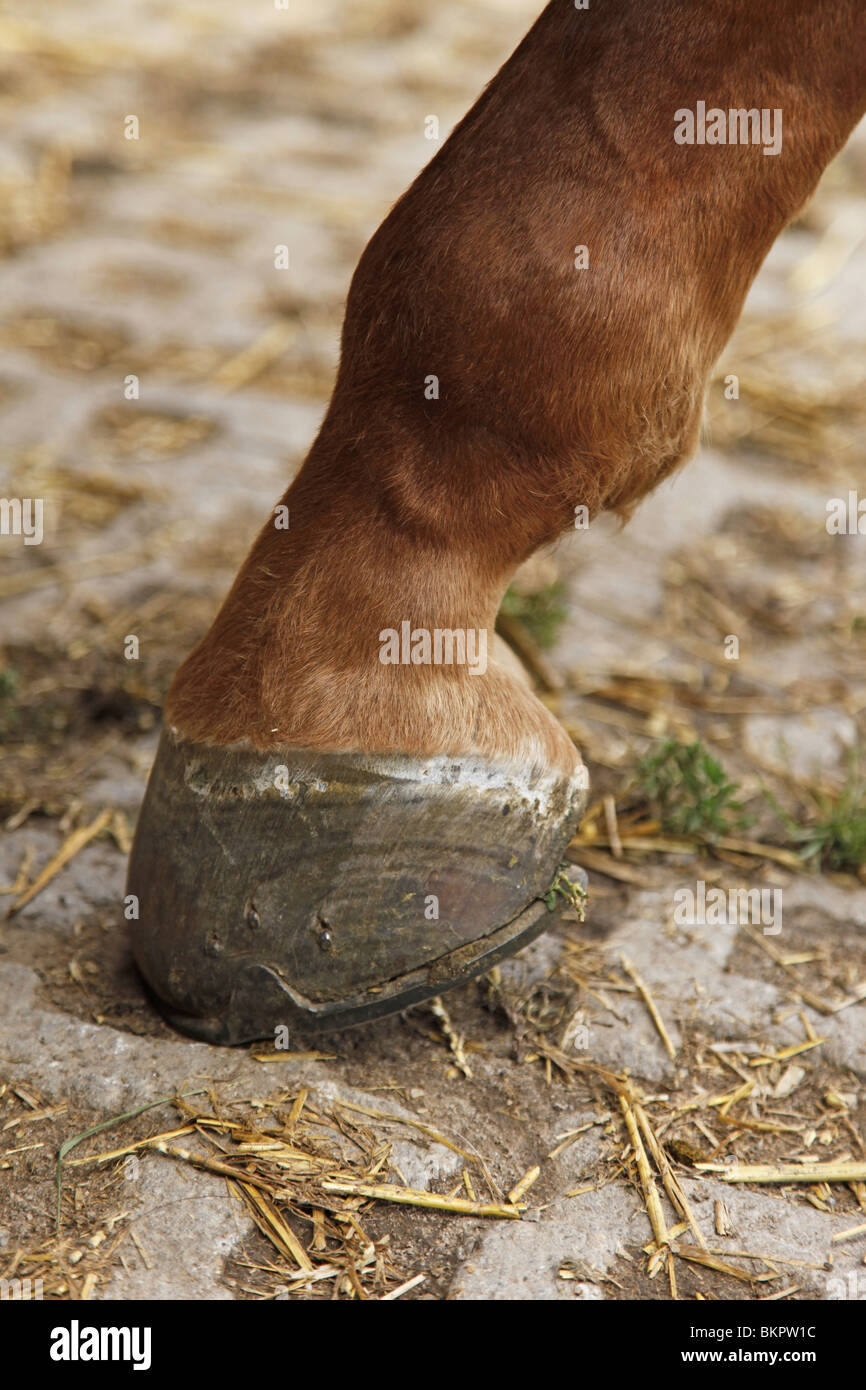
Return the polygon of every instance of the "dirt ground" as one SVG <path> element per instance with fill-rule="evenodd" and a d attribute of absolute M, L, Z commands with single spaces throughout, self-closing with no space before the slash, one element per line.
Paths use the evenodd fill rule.
<path fill-rule="evenodd" d="M 393 1019 L 322 1040 L 300 1054 L 205 1047 L 174 1034 L 147 1000 L 130 961 L 123 912 L 125 857 L 158 735 L 162 697 L 173 670 L 207 625 L 256 531 L 311 443 L 333 380 L 343 297 L 357 256 L 388 207 L 438 146 L 424 136 L 434 113 L 443 138 L 529 25 L 539 0 L 292 0 L 291 9 L 136 0 L 68 8 L 31 1 L 0 6 L 0 303 L 0 494 L 44 499 L 43 543 L 0 535 L 0 901 L 12 914 L 0 924 L 0 1279 L 41 1279 L 44 1297 L 216 1299 L 402 1296 L 411 1299 L 866 1299 L 866 806 L 857 761 L 866 728 L 866 571 L 863 534 L 828 531 L 828 504 L 863 485 L 866 430 L 866 129 L 861 128 L 766 262 L 709 396 L 706 437 L 697 457 L 620 531 L 605 519 L 571 535 L 518 581 L 516 631 L 543 694 L 582 746 L 593 783 L 590 811 L 569 856 L 589 872 L 590 904 L 489 977 Z M 738 787 L 745 819 L 710 837 L 664 818 L 637 766 L 668 739 L 702 743 Z M 698 886 L 779 890 L 779 922 L 683 922 L 677 895 Z M 438 1209 L 322 1188 L 324 1170 L 428 1193 Z M 187 1159 L 145 1145 L 97 1163 L 92 1158 L 180 1128 Z M 304 1194 L 266 1156 L 274 1135 L 292 1145 Z M 660 1241 L 634 1155 L 646 1146 L 666 1239 Z M 756 1163 L 800 1167 L 809 1181 L 736 1180 Z M 113 1119 L 65 1157 L 58 1227 L 55 1165 L 61 1144 Z M 229 1164 L 268 1194 L 266 1214 L 218 1164 Z M 538 615 L 552 601 L 561 607 L 548 648 Z"/>

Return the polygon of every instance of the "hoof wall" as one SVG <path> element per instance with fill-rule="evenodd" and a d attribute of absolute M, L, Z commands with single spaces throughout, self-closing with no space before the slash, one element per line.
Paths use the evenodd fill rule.
<path fill-rule="evenodd" d="M 136 832 L 126 892 L 138 898 L 138 920 L 132 923 L 134 958 L 171 1023 L 208 1042 L 234 1044 L 271 1036 L 279 1026 L 301 1035 L 330 1031 L 396 1012 L 482 973 L 539 935 L 554 919 L 543 902 L 585 806 L 588 782 L 584 769 L 571 778 L 550 774 L 530 780 L 518 770 L 471 757 L 410 758 L 286 750 L 272 754 L 187 743 L 165 731 L 161 740 Z"/>

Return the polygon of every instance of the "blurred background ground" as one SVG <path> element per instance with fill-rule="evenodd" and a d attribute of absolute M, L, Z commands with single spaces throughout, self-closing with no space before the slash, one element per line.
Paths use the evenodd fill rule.
<path fill-rule="evenodd" d="M 595 800 L 571 856 L 590 871 L 587 924 L 571 920 L 494 976 L 403 1017 L 329 1040 L 324 1055 L 262 1061 L 178 1040 L 151 1009 L 129 964 L 122 918 L 124 857 L 158 734 L 161 700 L 173 670 L 206 626 L 256 531 L 312 441 L 333 380 L 343 299 L 356 257 L 390 205 L 438 146 L 425 138 L 426 117 L 437 115 L 443 139 L 536 16 L 536 0 L 291 0 L 291 7 L 97 1 L 76 11 L 36 1 L 0 7 L 0 428 L 0 494 L 44 498 L 44 543 L 0 536 L 0 902 L 15 906 L 71 835 L 95 833 L 0 929 L 0 1275 L 44 1277 L 46 1296 L 375 1296 L 423 1273 L 406 1298 L 866 1297 L 866 1234 L 832 1238 L 866 1223 L 866 1187 L 860 1180 L 732 1187 L 699 1163 L 864 1162 L 866 818 L 859 756 L 866 708 L 866 572 L 863 535 L 827 533 L 827 503 L 865 485 L 866 131 L 857 132 L 802 216 L 771 251 L 709 396 L 706 439 L 697 457 L 620 531 L 605 519 L 567 538 L 517 580 L 504 625 L 588 759 Z M 324 1115 L 350 1103 L 398 1116 L 399 1124 L 366 1115 L 365 1154 L 393 1142 L 380 1179 L 498 1202 L 538 1164 L 520 1222 L 361 1201 L 354 1247 L 326 1238 L 336 1274 L 310 1282 L 291 1247 L 254 1227 L 234 1183 L 155 1154 L 69 1168 L 59 1240 L 53 1211 L 56 1148 L 73 1134 L 178 1089 L 205 1088 L 208 1114 L 284 1118 L 304 1088 Z M 644 1252 L 653 1238 L 617 1091 L 627 1072 L 692 1204 L 707 1252 L 685 1231 L 675 1260 Z M 673 894 L 697 884 L 782 889 L 782 934 L 676 923 Z M 743 809 L 713 827 L 706 786 L 696 789 L 668 741 L 695 744 L 725 772 Z M 168 1105 L 90 1142 L 91 1154 L 182 1123 Z M 320 1266 L 307 1206 L 288 1218 Z M 668 780 L 639 771 L 660 749 Z M 274 246 L 289 247 L 289 269 L 274 269 Z M 448 1136 L 462 1156 L 408 1122 Z M 647 998 L 659 1009 L 670 1047 L 653 1022 Z"/>

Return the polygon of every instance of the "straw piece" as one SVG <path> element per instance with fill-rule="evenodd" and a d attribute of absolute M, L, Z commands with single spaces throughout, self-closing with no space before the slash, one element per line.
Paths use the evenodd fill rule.
<path fill-rule="evenodd" d="M 256 1225 L 266 1234 L 283 1254 L 293 1259 L 299 1268 L 307 1272 L 312 1272 L 314 1266 L 294 1233 L 282 1217 L 270 1197 L 244 1179 L 237 1184 L 246 1200 Z"/>
<path fill-rule="evenodd" d="M 9 919 L 30 902 L 73 857 L 109 824 L 113 814 L 110 809 L 104 809 L 88 826 L 82 827 L 72 832 L 64 843 L 29 887 L 17 897 L 7 912 Z"/>
<path fill-rule="evenodd" d="M 422 1272 L 381 1297 L 379 1301 L 394 1301 L 426 1280 L 427 1275 Z"/>
<path fill-rule="evenodd" d="M 824 1043 L 827 1039 L 819 1037 L 813 1037 L 805 1041 L 780 1050 L 774 1053 L 769 1053 L 750 1059 L 749 1066 L 753 1068 L 772 1064 L 774 1062 L 782 1062 L 820 1045 Z"/>
<path fill-rule="evenodd" d="M 146 1250 L 142 1243 L 133 1226 L 130 1226 L 129 1231 L 130 1237 L 139 1252 L 146 1269 L 153 1270 L 154 1266 L 148 1255 Z"/>
<path fill-rule="evenodd" d="M 833 1182 L 866 1181 L 866 1162 L 850 1161 L 828 1161 L 805 1164 L 785 1164 L 776 1166 L 768 1164 L 738 1164 L 732 1169 L 730 1165 L 721 1165 L 702 1163 L 695 1165 L 699 1170 L 717 1172 L 726 1182 L 750 1182 L 771 1184 Z"/>
<path fill-rule="evenodd" d="M 172 1130 L 132 1143 L 127 1146 L 95 1155 L 89 1155 L 68 1160 L 66 1167 L 94 1163 L 105 1162 L 128 1155 L 139 1149 L 153 1146 L 159 1142 L 183 1136 L 190 1133 L 196 1132 L 196 1125 L 191 1124 Z"/>
<path fill-rule="evenodd" d="M 730 1236 L 733 1234 L 733 1230 L 728 1210 L 726 1204 L 720 1199 L 715 1199 L 714 1206 L 714 1222 L 716 1234 L 723 1237 Z"/>
<path fill-rule="evenodd" d="M 635 1155 L 638 1173 L 647 1210 L 658 1247 L 669 1246 L 670 1240 L 653 1176 L 632 1107 L 626 1096 L 620 1092 L 619 1099 Z"/>
<path fill-rule="evenodd" d="M 157 1152 L 236 1181 L 242 1178 L 244 1182 L 270 1191 L 273 1186 L 269 1182 L 239 1168 L 212 1158 L 206 1155 L 198 1154 L 176 1145 L 170 1146 L 161 1141 L 152 1146 Z"/>
<path fill-rule="evenodd" d="M 9 884 L 0 887 L 0 896 L 17 896 L 26 888 L 29 876 L 29 872 L 35 857 L 35 848 L 28 845 L 25 850 L 14 880 Z M 8 821 L 4 828 L 9 829 L 15 828 Z"/>
<path fill-rule="evenodd" d="M 742 1270 L 726 1261 L 719 1259 L 713 1254 L 693 1246 L 679 1245 L 674 1248 L 677 1255 L 688 1261 L 705 1267 L 743 1282 L 747 1283 L 780 1277 L 777 1273 L 766 1275 L 755 1275 Z"/>
<path fill-rule="evenodd" d="M 671 1059 L 676 1058 L 676 1051 L 648 987 L 636 968 L 627 956 L 621 953 L 620 959 L 624 969 L 633 981 L 645 1003 L 655 1026 Z"/>
<path fill-rule="evenodd" d="M 781 1264 L 819 1271 L 827 1267 L 823 1264 L 781 1257 L 777 1254 L 768 1255 L 763 1253 L 722 1247 L 724 1248 L 711 1248 L 710 1253 L 715 1255 L 761 1261 L 766 1264 L 776 1265 Z"/>
<path fill-rule="evenodd" d="M 546 1156 L 549 1159 L 555 1159 L 564 1151 L 581 1135 L 604 1121 L 599 1119 L 590 1121 L 574 1130 L 570 1131 L 561 1137 L 559 1141 L 555 1146 Z"/>
<path fill-rule="evenodd" d="M 296 1052 L 284 1051 L 274 1051 L 272 1052 L 254 1052 L 250 1054 L 253 1060 L 264 1064 L 276 1062 L 295 1061 L 329 1061 L 338 1059 L 339 1054 L 331 1054 L 318 1051 L 300 1051 Z"/>
<path fill-rule="evenodd" d="M 796 983 L 797 991 L 804 1001 L 824 1015 L 832 1015 L 848 1008 L 866 998 L 866 981 L 862 981 L 856 986 L 840 1001 L 830 1001 L 804 987 L 786 957 L 769 941 L 748 923 L 740 921 L 737 926 L 762 950 Z"/>
<path fill-rule="evenodd" d="M 720 1107 L 720 1113 L 726 1113 L 730 1106 L 741 1099 L 747 1098 L 754 1089 L 756 1084 L 753 1080 L 749 1080 L 742 1086 L 733 1091 L 695 1099 L 677 1107 L 677 1113 L 682 1114 L 693 1110 Z"/>
<path fill-rule="evenodd" d="M 643 887 L 647 887 L 647 876 L 645 871 L 624 863 L 618 863 L 605 853 L 590 848 L 578 840 L 571 840 L 568 851 L 573 854 L 576 862 L 583 867 L 602 874 L 615 880 Z"/>
<path fill-rule="evenodd" d="M 307 1088 L 302 1088 L 295 1099 L 289 1114 L 286 1127 L 291 1133 L 297 1124 L 304 1106 L 309 1094 Z"/>
<path fill-rule="evenodd" d="M 437 996 L 429 1001 L 428 1006 L 439 1023 L 454 1057 L 456 1065 L 463 1075 L 468 1079 L 472 1079 L 472 1071 L 465 1055 L 465 1039 L 455 1029 L 441 998 Z"/>
<path fill-rule="evenodd" d="M 311 1249 L 317 1252 L 325 1251 L 327 1247 L 325 1228 L 325 1218 L 323 1210 L 317 1207 L 313 1209 L 312 1215 L 314 1232 L 313 1239 L 311 1243 Z"/>
<path fill-rule="evenodd" d="M 539 1178 L 541 1170 L 540 1166 L 536 1165 L 528 1170 L 524 1175 L 507 1194 L 507 1200 L 516 1205 L 520 1200 Z"/>
<path fill-rule="evenodd" d="M 608 794 L 603 799 L 604 813 L 610 847 L 614 858 L 620 860 L 623 856 L 623 847 L 619 832 L 617 820 L 616 805 L 614 797 Z"/>
<path fill-rule="evenodd" d="M 3 824 L 3 828 L 8 831 L 12 831 L 21 827 L 29 818 L 32 813 L 41 805 L 40 798 L 30 798 L 21 805 Z M 25 851 L 25 857 L 34 853 L 29 846 Z"/>
<path fill-rule="evenodd" d="M 320 1184 L 323 1191 L 336 1194 L 356 1195 L 369 1198 L 406 1204 L 430 1209 L 457 1212 L 467 1215 L 508 1219 L 520 1219 L 520 1212 L 526 1208 L 523 1204 L 517 1205 L 487 1204 L 459 1198 L 449 1198 L 438 1194 L 385 1184 L 372 1184 L 325 1180 Z"/>
<path fill-rule="evenodd" d="M 642 1105 L 634 1103 L 633 1107 L 634 1113 L 651 1153 L 671 1203 L 688 1224 L 701 1248 L 706 1248 L 706 1244 L 686 1195 L 668 1160 L 667 1155 L 652 1128 L 648 1117 Z"/>
<path fill-rule="evenodd" d="M 754 1119 L 730 1114 L 727 1108 L 719 1111 L 719 1118 L 721 1122 L 737 1129 L 774 1134 L 790 1133 L 801 1134 L 805 1128 L 805 1124 L 791 1125 Z"/>
<path fill-rule="evenodd" d="M 864 1223 L 833 1235 L 832 1239 L 832 1243 L 837 1243 L 866 1234 L 866 1223 Z"/>
<path fill-rule="evenodd" d="M 798 872 L 803 873 L 803 860 L 794 853 L 773 845 L 730 837 L 720 837 L 715 843 L 721 848 L 738 853 L 766 858 Z"/>

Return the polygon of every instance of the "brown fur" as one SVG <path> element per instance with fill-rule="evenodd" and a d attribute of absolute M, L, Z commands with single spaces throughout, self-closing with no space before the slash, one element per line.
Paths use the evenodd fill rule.
<path fill-rule="evenodd" d="M 577 755 L 549 711 L 493 661 L 484 676 L 447 666 L 381 666 L 379 630 L 398 626 L 490 628 L 514 568 L 572 524 L 576 505 L 624 514 L 689 455 L 696 443 L 707 376 L 740 314 L 746 292 L 776 236 L 798 210 L 866 107 L 866 5 L 857 0 L 593 0 L 586 12 L 554 0 L 454 133 L 387 217 L 362 255 L 348 295 L 338 379 L 322 430 L 284 500 L 292 517 L 288 532 L 265 525 L 211 630 L 180 669 L 168 697 L 167 718 L 187 736 L 206 741 L 416 753 L 479 751 L 494 757 L 571 768 Z M 674 111 L 707 106 L 783 109 L 782 153 L 766 156 L 760 145 L 685 146 L 674 143 Z M 589 247 L 590 269 L 574 269 L 575 246 Z M 440 399 L 425 400 L 424 382 L 439 377 Z"/>

